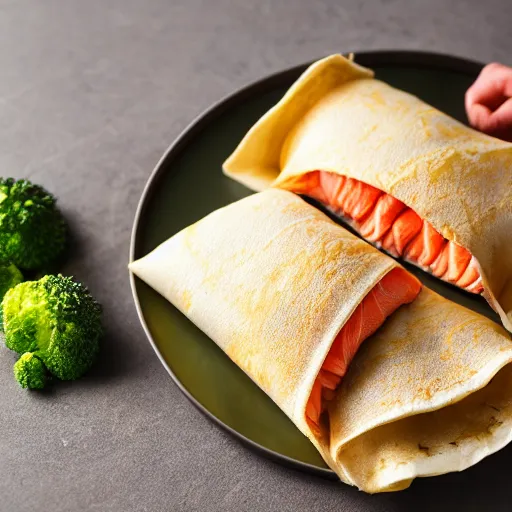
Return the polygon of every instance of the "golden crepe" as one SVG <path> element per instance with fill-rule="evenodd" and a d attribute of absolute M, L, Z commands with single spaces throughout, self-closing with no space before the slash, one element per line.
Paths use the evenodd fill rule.
<path fill-rule="evenodd" d="M 254 125 L 224 165 L 225 173 L 256 191 L 271 186 L 282 188 L 313 197 L 347 220 L 367 240 L 470 292 L 482 293 L 508 330 L 512 330 L 512 245 L 508 239 L 512 230 L 512 144 L 485 135 L 469 128 L 413 96 L 374 79 L 372 71 L 361 67 L 339 55 L 333 55 L 314 64 L 305 72 L 278 103 Z"/>
<path fill-rule="evenodd" d="M 347 329 L 354 314 L 387 277 L 400 280 L 402 287 L 410 287 L 414 298 L 420 285 L 393 260 L 359 239 L 291 192 L 270 189 L 221 209 L 170 238 L 148 255 L 130 264 L 130 270 L 164 296 L 209 336 L 220 348 L 262 388 L 307 436 L 343 481 L 371 493 L 404 489 L 416 476 L 429 476 L 467 468 L 510 442 L 512 419 L 512 355 L 512 342 L 504 329 L 488 319 L 423 289 L 416 300 L 394 311 L 379 330 L 362 344 L 338 386 L 322 399 L 325 410 L 316 426 L 309 420 L 308 409 L 319 376 L 341 333 Z M 411 293 L 400 298 L 401 303 L 411 300 Z"/>

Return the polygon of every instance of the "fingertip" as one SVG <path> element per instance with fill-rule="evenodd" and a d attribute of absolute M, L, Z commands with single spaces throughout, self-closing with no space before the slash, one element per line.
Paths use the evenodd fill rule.
<path fill-rule="evenodd" d="M 496 70 L 501 68 L 504 67 L 503 64 L 496 62 L 491 62 L 484 66 L 484 67 L 481 72 L 482 73 Z"/>
<path fill-rule="evenodd" d="M 473 96 L 473 90 L 472 92 L 473 87 L 471 86 L 465 93 L 464 100 L 466 109 L 468 112 L 471 106 L 474 102 Z M 469 111 L 468 114 L 469 116 Z"/>
<path fill-rule="evenodd" d="M 470 106 L 467 112 L 468 118 L 471 125 L 478 129 L 482 131 L 488 130 L 489 124 L 489 120 L 491 116 L 491 113 L 489 109 L 483 105 L 479 104 L 474 104 Z"/>

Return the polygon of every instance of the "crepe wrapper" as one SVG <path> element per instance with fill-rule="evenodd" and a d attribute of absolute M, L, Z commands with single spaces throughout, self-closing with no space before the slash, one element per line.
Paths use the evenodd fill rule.
<path fill-rule="evenodd" d="M 469 128 L 413 96 L 373 78 L 373 71 L 361 67 L 340 55 L 333 55 L 315 63 L 302 75 L 281 100 L 254 125 L 224 164 L 224 173 L 254 190 L 262 190 L 270 186 L 286 188 L 307 172 L 321 170 L 348 176 L 373 186 L 399 199 L 431 224 L 444 237 L 466 248 L 476 259 L 485 290 L 484 296 L 499 315 L 505 328 L 512 331 L 512 244 L 509 239 L 512 232 L 512 144 L 488 136 Z"/>
<path fill-rule="evenodd" d="M 342 480 L 370 493 L 406 488 L 416 476 L 433 475 L 466 468 L 510 441 L 512 421 L 512 366 L 512 344 L 505 330 L 490 320 L 446 300 L 424 288 L 417 300 L 394 313 L 377 333 L 363 343 L 328 408 L 329 421 L 318 436 L 310 430 L 304 414 L 314 381 L 335 337 L 363 298 L 398 263 L 353 235 L 295 195 L 287 191 L 271 190 L 249 197 L 213 213 L 169 239 L 145 257 L 130 264 L 130 270 L 155 289 L 204 331 L 257 385 L 265 391 L 311 441 Z"/>

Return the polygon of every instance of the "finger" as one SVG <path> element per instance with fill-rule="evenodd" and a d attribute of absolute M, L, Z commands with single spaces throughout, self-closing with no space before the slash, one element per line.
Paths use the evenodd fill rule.
<path fill-rule="evenodd" d="M 483 105 L 473 105 L 471 112 L 471 124 L 481 131 L 502 139 L 507 140 L 512 142 L 512 98 L 504 103 L 499 109 L 494 112 L 492 112 Z"/>
<path fill-rule="evenodd" d="M 480 130 L 485 132 L 490 123 L 489 120 L 492 114 L 491 110 L 487 107 L 483 105 L 479 104 L 474 104 L 467 109 L 467 113 L 470 124 Z"/>
<path fill-rule="evenodd" d="M 466 108 L 469 110 L 473 104 L 482 104 L 487 106 L 492 110 L 498 108 L 508 97 L 512 96 L 512 68 L 498 64 L 493 63 L 486 66 L 482 71 L 475 82 L 468 90 L 465 97 Z"/>
<path fill-rule="evenodd" d="M 487 120 L 487 127 L 485 131 L 498 135 L 509 140 L 512 138 L 512 98 L 509 98 L 506 102 L 501 105 L 496 111 L 491 114 Z"/>
<path fill-rule="evenodd" d="M 497 94 L 500 94 L 499 88 L 497 91 L 495 82 L 488 77 L 497 66 L 494 64 L 489 64 L 482 69 L 474 83 L 470 86 L 466 92 L 465 97 L 466 108 L 469 110 L 471 106 L 477 103 L 486 102 Z"/>

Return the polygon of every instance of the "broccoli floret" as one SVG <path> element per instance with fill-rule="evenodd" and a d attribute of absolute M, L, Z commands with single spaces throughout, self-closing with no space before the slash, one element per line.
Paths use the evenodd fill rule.
<path fill-rule="evenodd" d="M 0 261 L 6 261 L 11 262 L 21 269 L 34 270 L 41 269 L 55 261 L 65 248 L 66 240 L 66 223 L 57 207 L 55 198 L 43 188 L 26 180 L 15 180 L 11 178 L 0 178 Z"/>
<path fill-rule="evenodd" d="M 21 283 L 7 292 L 2 303 L 6 347 L 20 354 L 32 354 L 42 361 L 50 373 L 62 380 L 74 380 L 83 375 L 91 366 L 98 351 L 100 338 L 103 332 L 101 322 L 101 307 L 90 294 L 86 287 L 70 278 L 59 275 L 48 275 L 39 280 Z"/>
<path fill-rule="evenodd" d="M 11 288 L 15 286 L 23 281 L 23 276 L 16 266 L 12 264 L 0 264 L 0 331 L 3 331 L 3 317 L 1 305 L 2 300 L 6 292 Z"/>
<path fill-rule="evenodd" d="M 0 303 L 7 291 L 11 288 L 15 286 L 23 281 L 23 275 L 14 264 L 0 264 Z"/>
<path fill-rule="evenodd" d="M 43 362 L 33 353 L 24 353 L 14 365 L 14 375 L 16 380 L 23 388 L 38 389 L 44 388 L 47 380 L 47 371 Z"/>

